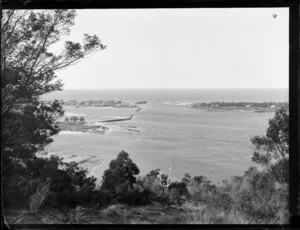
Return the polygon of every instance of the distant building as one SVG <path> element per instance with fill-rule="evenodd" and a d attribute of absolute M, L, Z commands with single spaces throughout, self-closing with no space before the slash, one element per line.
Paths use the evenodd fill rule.
<path fill-rule="evenodd" d="M 249 104 L 245 106 L 248 108 L 250 108 L 252 106 Z"/>
<path fill-rule="evenodd" d="M 64 117 L 64 121 L 69 123 L 72 122 L 70 123 L 85 122 L 86 120 L 86 115 L 82 114 L 78 114 L 68 113 L 70 114 L 66 114 Z"/>
<path fill-rule="evenodd" d="M 271 105 L 270 108 L 272 109 L 276 107 L 275 105 Z"/>

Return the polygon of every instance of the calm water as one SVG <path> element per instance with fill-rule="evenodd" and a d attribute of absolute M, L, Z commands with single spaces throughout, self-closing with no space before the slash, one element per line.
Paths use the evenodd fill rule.
<path fill-rule="evenodd" d="M 170 89 L 139 89 L 129 90 L 117 89 L 109 90 L 105 90 L 65 90 L 60 92 L 56 92 L 45 96 L 44 98 L 49 99 L 76 100 L 82 101 L 87 100 L 114 100 L 131 101 L 146 100 L 152 102 L 172 101 L 173 100 L 181 102 L 200 102 L 223 101 L 250 101 L 254 102 L 271 101 L 275 101 L 279 102 L 284 101 L 288 101 L 288 89 L 180 89 L 176 90 Z"/>
<path fill-rule="evenodd" d="M 288 101 L 288 90 L 144 90 L 103 90 L 99 91 L 91 90 L 68 90 L 50 95 L 44 99 L 82 100 L 114 100 L 131 101 L 146 100 L 151 103 L 142 106 L 142 110 L 138 112 L 132 109 L 100 108 L 78 108 L 66 107 L 67 112 L 86 114 L 88 120 L 96 120 L 106 116 L 126 116 L 134 113 L 133 120 L 110 123 L 103 123 L 111 130 L 105 134 L 83 134 L 63 132 L 55 137 L 53 143 L 48 147 L 48 151 L 62 156 L 67 160 L 84 161 L 83 166 L 88 167 L 90 174 L 94 175 L 100 179 L 104 170 L 108 167 L 110 160 L 115 158 L 121 150 L 125 150 L 139 167 L 142 175 L 154 169 L 159 168 L 165 173 L 170 174 L 169 163 L 173 158 L 172 179 L 180 179 L 185 172 L 194 175 L 205 175 L 211 180 L 216 182 L 236 175 L 240 175 L 252 164 L 251 155 L 253 150 L 249 139 L 255 135 L 264 135 L 269 120 L 275 113 L 260 113 L 236 111 L 203 111 L 187 109 L 182 104 L 192 102 L 229 101 Z"/>

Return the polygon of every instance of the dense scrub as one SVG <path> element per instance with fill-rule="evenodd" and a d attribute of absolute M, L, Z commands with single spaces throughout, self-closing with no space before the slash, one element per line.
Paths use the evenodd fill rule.
<path fill-rule="evenodd" d="M 265 171 L 260 171 L 254 167 L 248 169 L 243 176 L 233 178 L 216 185 L 212 183 L 204 176 L 198 176 L 192 177 L 187 174 L 179 181 L 170 182 L 165 175 L 161 174 L 159 170 L 154 170 L 144 176 L 136 177 L 137 167 L 131 165 L 134 170 L 130 171 L 130 166 L 123 164 L 126 158 L 130 162 L 127 153 L 121 152 L 118 157 L 111 166 L 118 162 L 121 167 L 114 172 L 110 168 L 106 171 L 101 188 L 95 189 L 95 178 L 86 177 L 86 171 L 79 169 L 76 163 L 67 164 L 63 163 L 64 169 L 57 169 L 57 165 L 48 169 L 48 173 L 52 175 L 52 179 L 48 179 L 49 187 L 46 181 L 33 183 L 28 181 L 27 187 L 32 187 L 32 195 L 28 192 L 26 198 L 25 193 L 22 198 L 27 201 L 31 209 L 35 204 L 40 213 L 48 214 L 44 210 L 57 210 L 62 219 L 69 223 L 85 223 L 84 219 L 73 222 L 70 216 L 73 212 L 84 216 L 92 222 L 98 222 L 95 213 L 102 213 L 101 224 L 105 219 L 117 223 L 125 218 L 126 212 L 131 213 L 131 222 L 137 223 L 140 221 L 133 210 L 147 210 L 156 207 L 162 212 L 166 212 L 165 220 L 160 218 L 160 223 L 172 221 L 177 223 L 287 223 L 288 218 L 287 205 L 287 186 L 274 181 L 272 175 Z M 59 158 L 51 158 L 46 160 L 42 160 L 40 164 L 49 165 L 57 160 L 61 162 Z M 114 175 L 110 177 L 106 176 L 125 172 L 123 179 L 115 180 Z M 148 223 L 158 223 L 146 216 L 143 219 Z M 177 221 L 171 218 L 177 213 Z M 123 207 L 121 211 L 118 207 Z"/>
<path fill-rule="evenodd" d="M 37 213 L 41 219 L 47 219 L 51 213 L 53 223 L 196 223 L 200 224 L 237 223 L 241 224 L 246 223 L 287 223 L 288 218 L 287 199 L 287 188 L 274 182 L 268 173 L 259 171 L 253 167 L 246 171 L 244 175 L 216 185 L 211 183 L 206 177 L 202 176 L 191 177 L 187 175 L 179 182 L 171 182 L 167 187 L 163 182 L 160 174 L 150 173 L 143 177 L 138 177 L 132 187 L 128 187 L 117 194 L 107 193 L 103 188 L 95 189 L 91 180 L 83 185 L 84 180 L 76 182 L 66 175 L 53 180 L 48 194 L 44 194 L 44 200 Z M 32 197 L 36 196 L 42 189 L 37 189 Z M 34 198 L 28 201 L 33 206 Z M 153 218 L 154 212 L 157 217 Z"/>

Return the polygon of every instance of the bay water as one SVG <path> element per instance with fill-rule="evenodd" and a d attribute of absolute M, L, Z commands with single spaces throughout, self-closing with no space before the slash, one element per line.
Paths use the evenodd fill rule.
<path fill-rule="evenodd" d="M 82 166 L 88 168 L 89 174 L 97 177 L 99 184 L 104 170 L 108 168 L 109 163 L 122 150 L 126 151 L 139 168 L 142 176 L 150 171 L 158 168 L 174 180 L 180 180 L 186 172 L 194 176 L 205 175 L 211 181 L 218 182 L 231 177 L 240 175 L 251 166 L 256 165 L 250 160 L 254 149 L 249 139 L 256 135 L 264 135 L 268 124 L 268 120 L 274 116 L 274 112 L 257 113 L 250 111 L 222 110 L 218 111 L 196 110 L 190 109 L 185 106 L 192 102 L 233 101 L 261 102 L 266 101 L 283 102 L 288 100 L 288 89 L 129 89 L 125 90 L 115 89 L 113 90 L 66 90 L 46 95 L 42 99 L 49 100 L 58 99 L 66 101 L 71 100 L 85 101 L 90 100 L 118 100 L 126 102 L 133 102 L 147 100 L 147 104 L 141 106 L 143 110 L 137 111 L 132 108 L 76 107 L 65 106 L 66 112 L 81 114 L 85 114 L 88 120 L 93 121 L 99 120 L 105 116 L 125 116 L 134 115 L 132 120 L 106 123 L 101 123 L 110 129 L 106 134 L 100 134 L 73 132 L 62 132 L 54 137 L 54 141 L 46 149 L 49 154 L 55 154 L 62 157 L 67 161 L 80 161 Z"/>

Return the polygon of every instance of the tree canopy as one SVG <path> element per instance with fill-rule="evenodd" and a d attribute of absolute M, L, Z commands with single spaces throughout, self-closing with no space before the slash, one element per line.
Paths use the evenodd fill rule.
<path fill-rule="evenodd" d="M 251 140 L 252 144 L 254 145 L 255 149 L 252 159 L 254 162 L 268 169 L 271 173 L 279 182 L 284 183 L 288 183 L 289 149 L 289 117 L 288 113 L 285 109 L 281 109 L 276 111 L 275 116 L 269 120 L 269 125 L 266 131 L 266 136 L 254 136 Z"/>
<path fill-rule="evenodd" d="M 111 161 L 109 165 L 109 169 L 108 169 L 104 171 L 102 187 L 103 190 L 106 190 L 113 194 L 123 193 L 132 188 L 133 183 L 135 183 L 136 179 L 135 175 L 138 175 L 140 171 L 139 170 L 137 166 L 132 160 L 127 152 L 123 151 L 121 151 L 118 155 L 116 159 Z"/>
<path fill-rule="evenodd" d="M 55 10 L 3 10 L 1 20 L 1 138 L 1 155 L 4 197 L 22 193 L 21 188 L 29 186 L 30 181 L 44 181 L 34 173 L 38 167 L 36 153 L 44 150 L 45 146 L 52 142 L 52 136 L 58 133 L 59 129 L 55 124 L 56 119 L 64 114 L 61 103 L 57 100 L 45 103 L 40 100 L 41 95 L 62 89 L 63 83 L 57 79 L 56 71 L 70 66 L 90 55 L 105 48 L 97 35 L 84 34 L 82 43 L 70 41 L 65 41 L 63 47 L 59 52 L 53 51 L 53 45 L 58 44 L 64 37 L 68 35 L 76 17 L 76 10 Z M 52 160 L 46 163 L 51 164 Z"/>
<path fill-rule="evenodd" d="M 62 82 L 54 79 L 57 77 L 55 71 L 69 66 L 97 51 L 105 48 L 97 36 L 93 35 L 84 34 L 83 40 L 82 44 L 70 41 L 66 41 L 62 50 L 58 54 L 51 51 L 52 45 L 60 41 L 62 37 L 69 34 L 71 25 L 74 25 L 74 21 L 76 14 L 75 10 L 5 10 L 2 12 L 1 29 L 1 72 L 2 76 L 1 81 L 1 120 L 4 125 L 1 140 L 1 150 L 12 151 L 17 147 L 34 146 L 36 151 L 41 150 L 43 146 L 47 144 L 51 141 L 50 137 L 58 132 L 58 128 L 53 125 L 54 120 L 59 116 L 63 115 L 63 111 L 58 101 L 46 104 L 38 100 L 41 95 L 62 89 Z"/>

